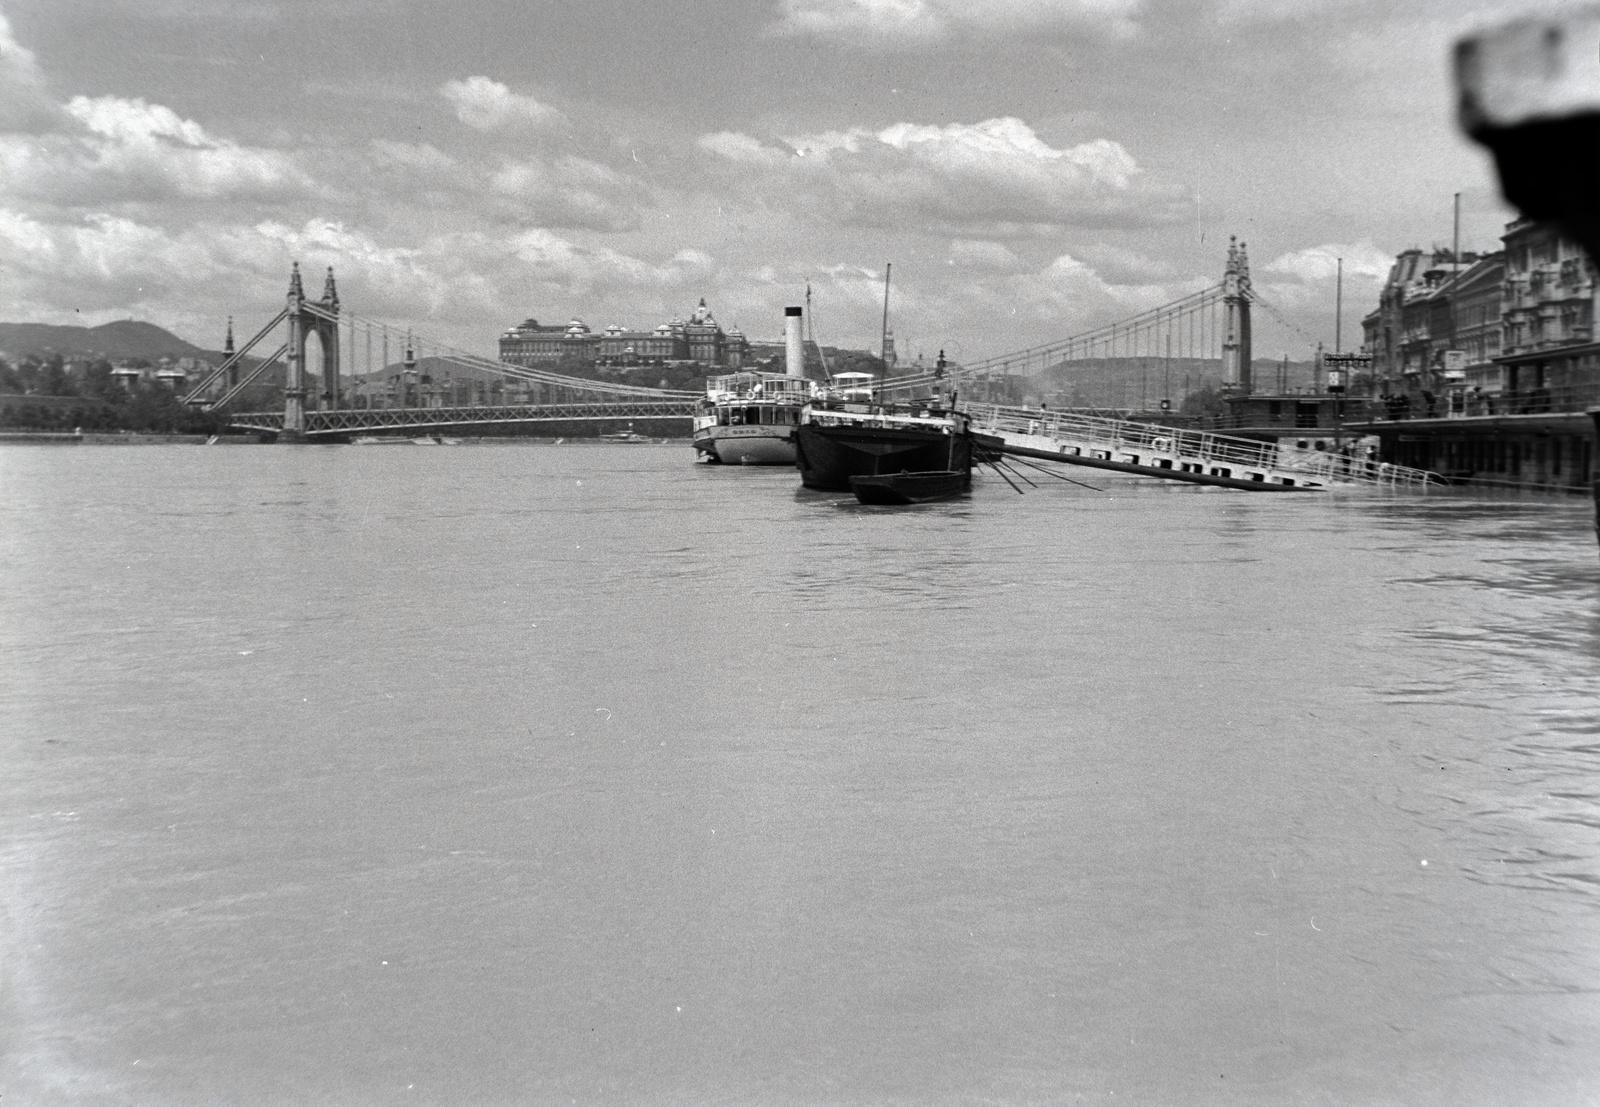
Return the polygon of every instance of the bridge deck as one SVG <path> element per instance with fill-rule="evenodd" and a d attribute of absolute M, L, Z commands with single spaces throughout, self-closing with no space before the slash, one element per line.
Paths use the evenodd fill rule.
<path fill-rule="evenodd" d="M 437 431 L 467 427 L 548 422 L 686 419 L 693 416 L 697 400 L 675 398 L 535 404 L 509 404 L 457 407 L 376 408 L 311 411 L 305 412 L 305 435 L 309 438 L 325 438 L 387 430 Z M 283 430 L 283 412 L 254 412 L 231 416 L 230 427 L 275 434 Z"/>

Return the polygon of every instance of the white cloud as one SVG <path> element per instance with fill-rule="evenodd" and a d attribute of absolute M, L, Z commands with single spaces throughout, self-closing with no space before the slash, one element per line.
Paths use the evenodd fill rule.
<path fill-rule="evenodd" d="M 873 226 L 895 226 L 977 237 L 1001 237 L 1069 226 L 1149 226 L 1172 221 L 1182 209 L 1176 193 L 1149 184 L 1132 156 L 1117 142 L 1102 138 L 1065 149 L 1051 148 L 1018 118 L 997 118 L 976 123 L 939 126 L 899 123 L 875 132 L 860 128 L 802 136 L 769 145 L 747 135 L 728 132 L 702 136 L 699 148 L 713 158 L 742 168 L 757 186 L 787 200 L 801 200 L 830 220 Z"/>
<path fill-rule="evenodd" d="M 194 291 L 203 299 L 215 293 L 215 282 L 225 274 L 237 276 L 246 263 L 239 255 L 221 256 L 221 242 L 206 242 L 192 234 L 174 236 L 159 228 L 100 213 L 72 223 L 46 223 L 16 211 L 0 209 L 0 281 L 7 289 L 7 297 L 27 318 L 46 319 L 64 310 L 125 312 L 137 304 L 156 305 L 183 289 Z"/>
<path fill-rule="evenodd" d="M 548 227 L 583 228 L 606 231 L 628 230 L 638 225 L 639 211 L 649 199 L 645 188 L 636 180 L 599 163 L 571 156 L 547 160 L 531 160 L 506 163 L 489 176 L 489 184 L 494 193 L 506 199 L 519 216 Z"/>
<path fill-rule="evenodd" d="M 1505 0 L 1412 0 L 1404 5 L 1394 5 L 1391 0 L 1211 0 L 1221 22 L 1261 22 L 1284 23 L 1336 18 L 1368 20 L 1374 23 L 1387 22 L 1398 14 L 1407 19 L 1442 19 L 1451 24 L 1462 25 L 1488 18 L 1507 18 L 1508 8 Z M 1555 9 L 1576 7 L 1576 0 L 1558 0 Z"/>
<path fill-rule="evenodd" d="M 495 166 L 465 164 L 431 144 L 376 139 L 354 150 L 324 150 L 315 160 L 318 180 L 301 168 L 311 162 L 292 152 L 243 145 L 211 134 L 199 123 L 141 99 L 76 97 L 67 104 L 54 134 L 0 133 L 0 203 L 23 209 L 88 212 L 126 210 L 130 205 L 197 204 L 213 214 L 231 212 L 241 219 L 259 218 L 260 210 L 240 205 L 313 203 L 319 211 L 360 210 L 369 217 L 394 216 L 412 206 L 476 216 L 489 221 L 614 231 L 635 227 L 652 194 L 640 181 L 596 162 L 570 156 L 554 157 L 536 155 Z"/>
<path fill-rule="evenodd" d="M 1009 289 L 1019 303 L 1031 311 L 1036 318 L 1060 318 L 1062 327 L 1056 337 L 1061 338 L 1177 299 L 1192 289 L 1175 280 L 1165 282 L 1135 281 L 1127 282 L 1110 279 L 1088 263 L 1070 254 L 1062 254 L 1037 273 L 1019 275 L 1010 282 Z"/>
<path fill-rule="evenodd" d="M 924 268 L 896 263 L 890 323 L 900 341 L 901 356 L 910 359 L 923 352 L 930 360 L 943 347 L 951 358 L 970 362 L 1081 333 L 1177 299 L 1216 281 L 1175 275 L 1162 282 L 1114 280 L 1073 254 L 1062 254 L 1030 265 L 1001 244 L 964 240 L 952 244 L 948 260 L 960 267 L 953 280 L 947 267 Z M 776 336 L 779 324 L 772 305 L 791 301 L 809 282 L 814 292 L 813 314 L 819 339 L 828 344 L 875 346 L 883 302 L 883 270 L 853 265 L 830 265 L 818 269 L 787 265 L 721 273 L 717 295 L 745 312 L 743 318 L 756 320 L 751 334 Z"/>
<path fill-rule="evenodd" d="M 468 126 L 481 131 L 491 131 L 514 126 L 553 127 L 565 121 L 565 117 L 560 111 L 529 96 L 512 92 L 507 85 L 478 74 L 465 79 L 446 82 L 438 92 L 454 106 L 458 118 Z"/>
<path fill-rule="evenodd" d="M 701 149 L 732 161 L 754 164 L 781 165 L 792 152 L 765 146 L 756 138 L 736 132 L 719 132 L 702 136 L 697 141 Z"/>
<path fill-rule="evenodd" d="M 941 40 L 965 32 L 1009 32 L 1048 27 L 1080 28 L 1122 35 L 1135 30 L 1144 0 L 785 0 L 783 17 L 773 29 L 774 33 L 833 39 L 848 45 L 876 45 L 911 44 Z"/>
<path fill-rule="evenodd" d="M 210 136 L 195 121 L 183 119 L 166 107 L 112 96 L 93 98 L 78 96 L 65 109 L 71 129 L 47 135 L 0 134 L 0 201 L 26 198 L 65 208 L 170 200 L 259 199 L 309 194 L 314 186 L 286 154 L 274 150 L 248 147 Z"/>
<path fill-rule="evenodd" d="M 1083 259 L 1108 280 L 1119 284 L 1132 285 L 1156 284 L 1178 280 L 1178 274 L 1174 266 L 1166 260 L 1152 258 L 1133 250 L 1105 243 L 1094 243 L 1082 247 L 1079 252 Z"/>
<path fill-rule="evenodd" d="M 1288 320 L 1294 334 L 1277 325 L 1278 337 L 1290 351 L 1313 348 L 1319 338 L 1327 342 L 1331 350 L 1336 334 L 1336 306 L 1343 309 L 1341 340 L 1347 347 L 1360 332 L 1359 320 L 1376 305 L 1379 290 L 1394 262 L 1394 255 L 1376 248 L 1368 239 L 1357 243 L 1329 243 L 1283 253 L 1266 264 L 1253 268 L 1253 283 L 1258 297 L 1275 310 L 1258 317 L 1267 327 L 1275 326 L 1278 313 Z M 1340 258 L 1343 262 L 1342 306 L 1337 288 Z M 1258 350 L 1268 347 L 1258 343 Z"/>
<path fill-rule="evenodd" d="M 1331 282 L 1337 278 L 1341 259 L 1345 278 L 1362 278 L 1379 281 L 1385 279 L 1394 261 L 1394 255 L 1379 249 L 1369 239 L 1356 243 L 1333 243 L 1310 247 L 1282 254 L 1262 267 L 1262 271 L 1279 279 L 1302 283 Z"/>
<path fill-rule="evenodd" d="M 778 28 L 780 32 L 828 37 L 857 35 L 926 39 L 942 37 L 948 30 L 948 24 L 941 14 L 925 0 L 786 0 L 784 17 Z"/>
<path fill-rule="evenodd" d="M 48 128 L 59 120 L 60 108 L 48 95 L 43 76 L 32 53 L 15 40 L 5 15 L 0 12 L 0 132 L 34 132 Z"/>
<path fill-rule="evenodd" d="M 717 264 L 705 253 L 685 249 L 661 262 L 570 242 L 555 231 L 571 227 L 609 232 L 634 227 L 654 195 L 643 181 L 598 162 L 522 149 L 513 161 L 473 146 L 453 152 L 428 143 L 384 138 L 302 151 L 239 143 L 157 102 L 111 95 L 51 101 L 37 67 L 0 21 L 0 175 L 0 278 L 8 317 L 69 322 L 135 313 L 206 339 L 224 317 L 279 298 L 291 260 L 311 271 L 333 264 L 350 296 L 367 315 L 435 322 L 447 338 L 479 345 L 508 319 L 523 317 L 530 289 L 549 299 L 570 300 L 573 289 L 610 290 L 625 301 L 633 290 L 658 301 L 674 282 L 709 279 Z M 552 124 L 563 116 L 484 77 L 448 84 L 442 91 L 469 125 L 489 129 Z M 50 110 L 28 114 L 29 130 L 12 126 L 21 94 Z"/>
<path fill-rule="evenodd" d="M 961 269 L 994 272 L 1011 272 L 1021 264 L 1016 254 L 1005 244 L 984 240 L 956 240 L 951 243 L 947 264 Z"/>
<path fill-rule="evenodd" d="M 541 228 L 507 236 L 479 232 L 409 235 L 402 241 L 344 222 L 318 219 L 298 224 L 268 220 L 249 225 L 204 222 L 169 229 L 125 217 L 96 214 L 73 223 L 49 223 L 0 206 L 0 281 L 13 311 L 37 321 L 98 322 L 133 314 L 154 320 L 202 343 L 214 340 L 226 315 L 235 315 L 248 328 L 253 304 L 262 323 L 280 303 L 292 260 L 310 275 L 333 266 L 346 308 L 364 316 L 416 323 L 420 334 L 490 353 L 497 326 L 556 305 L 569 312 L 602 303 L 645 304 L 678 299 L 682 285 L 707 287 L 715 281 L 719 263 L 703 251 L 683 250 L 663 261 L 652 261 L 612 249 L 583 245 Z"/>
<path fill-rule="evenodd" d="M 386 165 L 412 171 L 418 171 L 436 175 L 450 176 L 460 172 L 461 168 L 457 160 L 428 143 L 415 144 L 375 138 L 370 144 L 371 152 Z"/>

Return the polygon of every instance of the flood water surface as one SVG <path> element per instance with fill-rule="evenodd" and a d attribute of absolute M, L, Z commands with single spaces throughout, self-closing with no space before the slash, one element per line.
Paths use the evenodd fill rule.
<path fill-rule="evenodd" d="M 1589 1104 L 1600 1100 L 1600 567 L 1587 503 L 1442 495 L 1251 495 L 1070 471 L 1103 493 L 1045 479 L 1021 497 L 992 476 L 961 501 L 878 510 L 799 490 L 793 471 L 696 466 L 686 444 L 403 448 L 0 447 L 0 902 L 5 979 L 0 1028 L 0 1095 L 19 1104 Z"/>

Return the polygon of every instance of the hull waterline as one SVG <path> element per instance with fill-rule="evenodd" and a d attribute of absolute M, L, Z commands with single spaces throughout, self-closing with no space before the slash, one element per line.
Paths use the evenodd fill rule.
<path fill-rule="evenodd" d="M 796 436 L 798 460 L 804 487 L 826 491 L 851 491 L 851 478 L 911 473 L 971 472 L 972 444 L 968 434 L 935 427 L 886 427 L 854 424 L 824 425 L 802 423 Z"/>
<path fill-rule="evenodd" d="M 971 470 L 952 470 L 950 471 L 869 476 L 852 476 L 849 482 L 859 503 L 879 505 L 905 505 L 929 502 L 958 496 L 969 492 L 971 487 Z"/>

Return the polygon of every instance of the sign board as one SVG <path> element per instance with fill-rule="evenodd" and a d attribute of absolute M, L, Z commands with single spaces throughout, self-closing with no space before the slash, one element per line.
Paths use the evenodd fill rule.
<path fill-rule="evenodd" d="M 1464 350 L 1450 349 L 1443 352 L 1443 379 L 1451 381 L 1461 381 L 1465 380 L 1466 354 Z"/>
<path fill-rule="evenodd" d="M 1323 355 L 1323 366 L 1327 373 L 1327 390 L 1331 393 L 1339 393 L 1344 391 L 1352 375 L 1360 372 L 1370 372 L 1372 364 L 1372 355 L 1354 353 L 1350 354 L 1336 353 Z"/>

